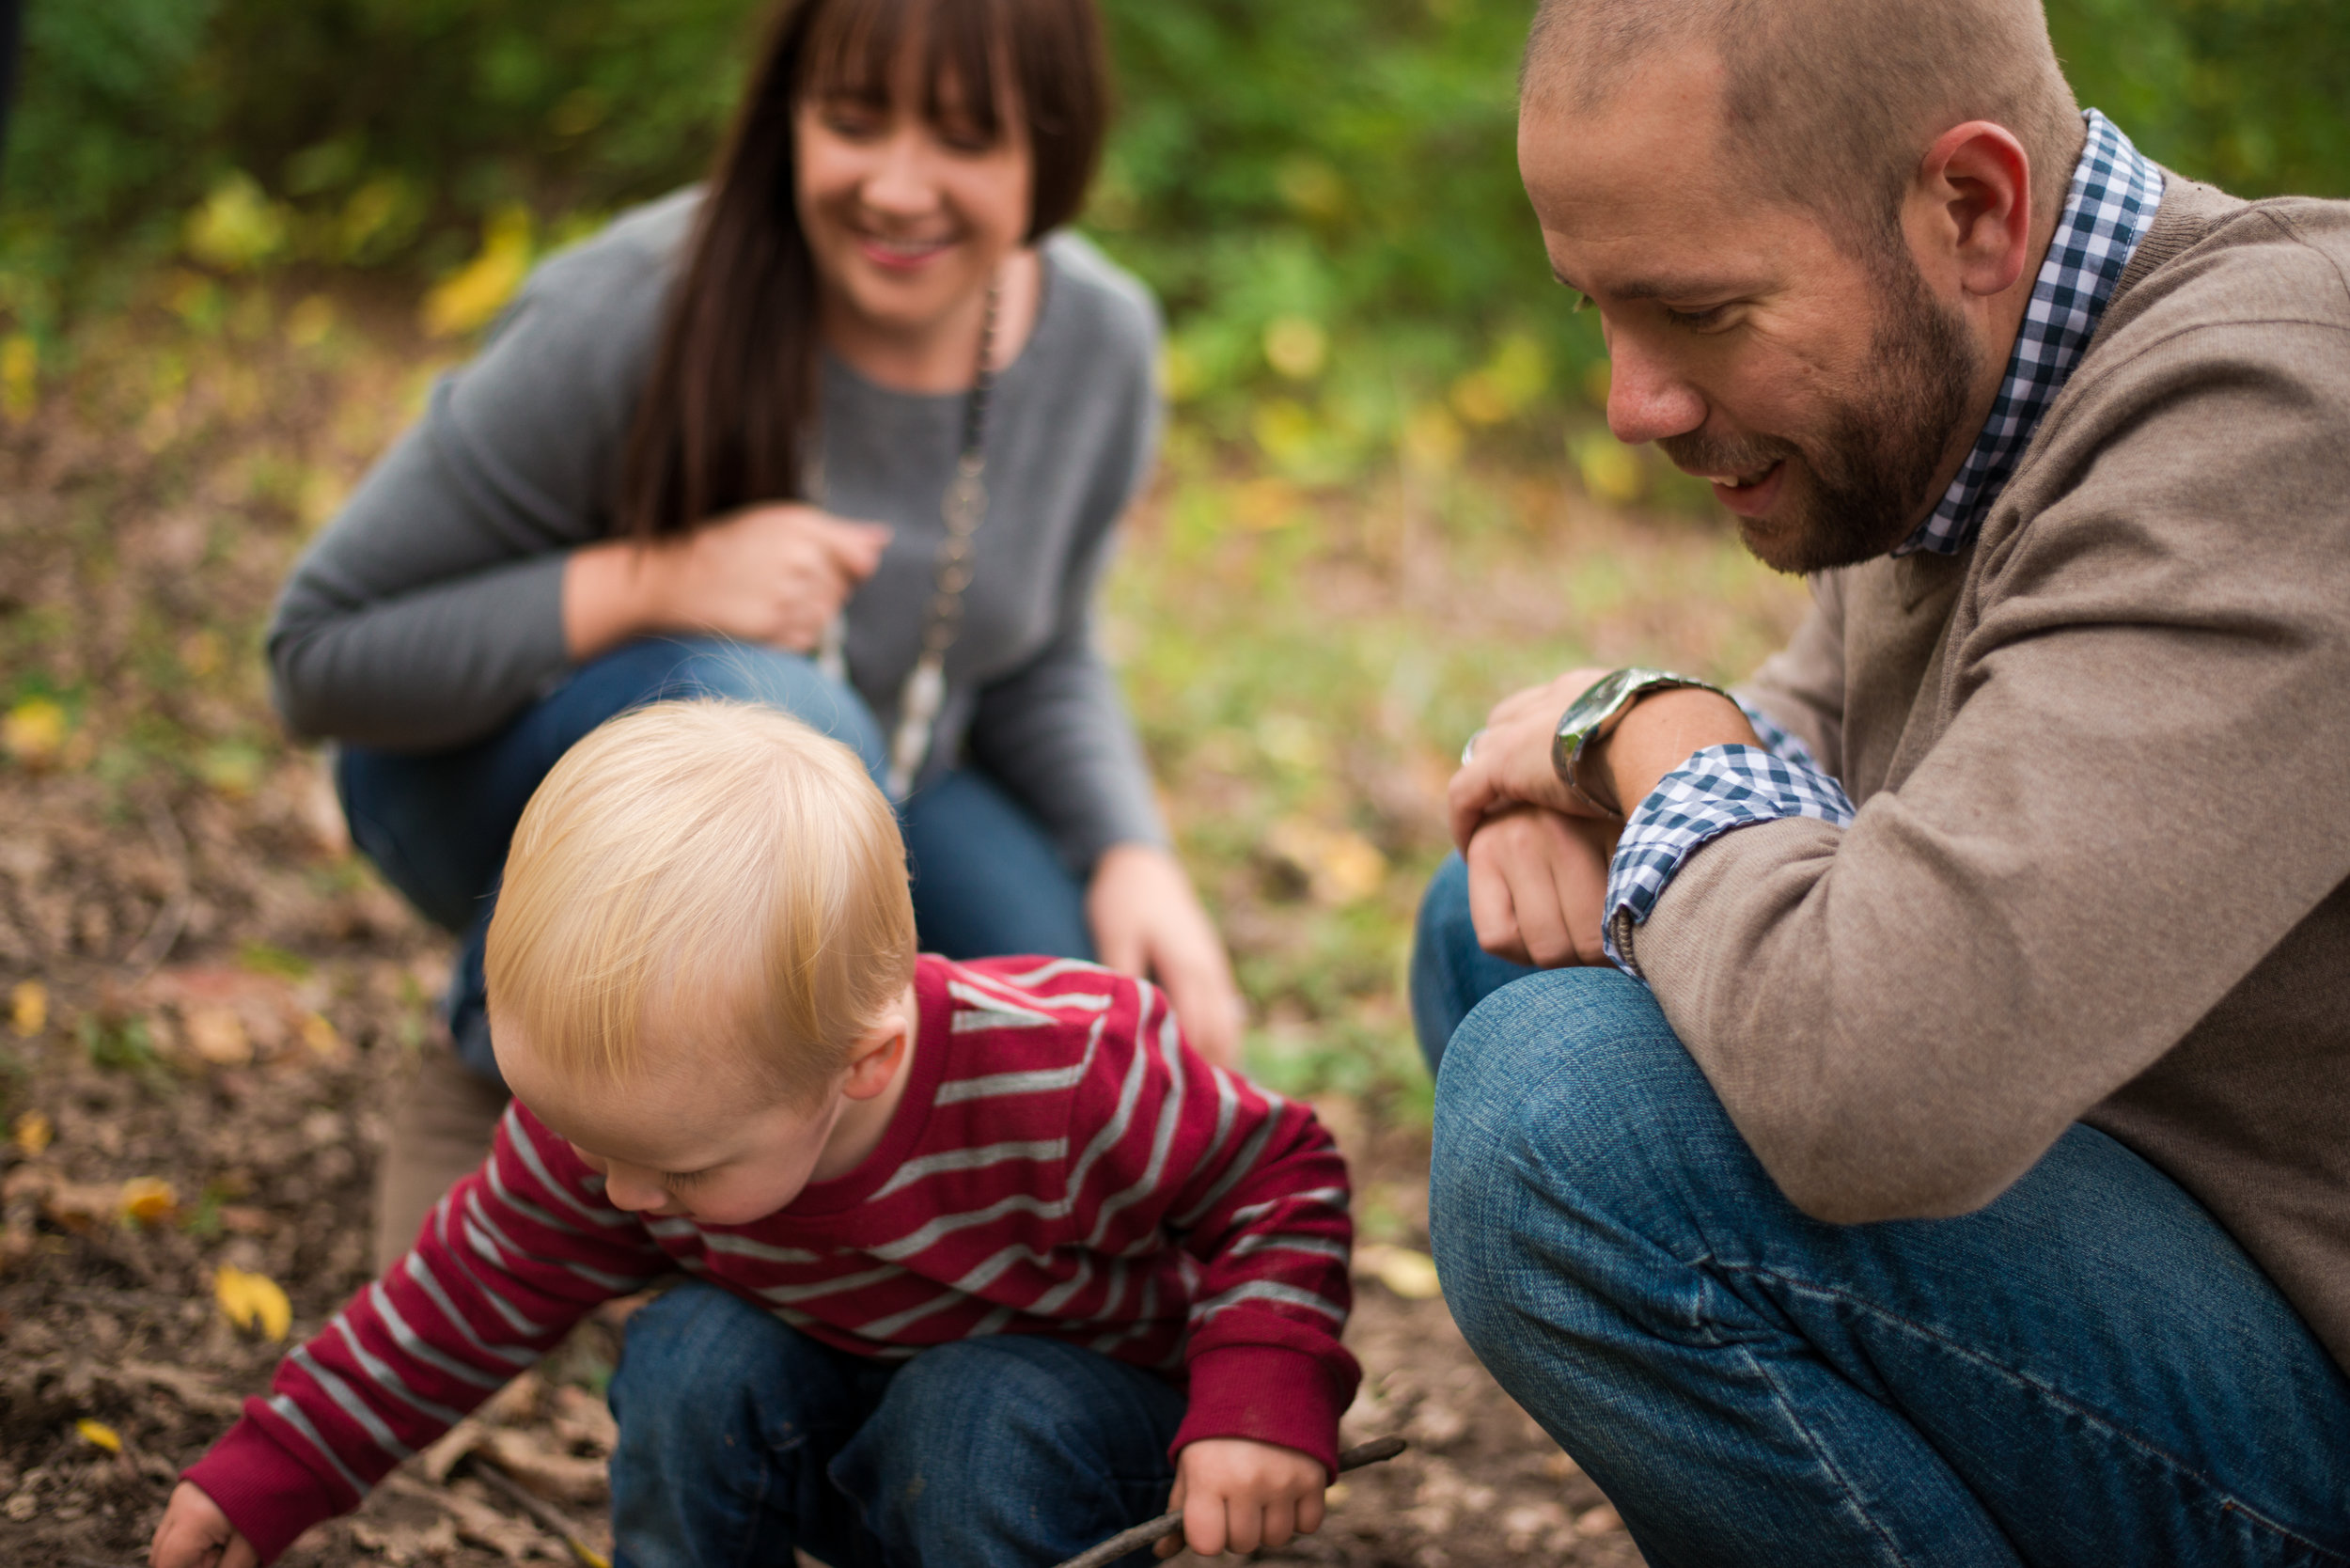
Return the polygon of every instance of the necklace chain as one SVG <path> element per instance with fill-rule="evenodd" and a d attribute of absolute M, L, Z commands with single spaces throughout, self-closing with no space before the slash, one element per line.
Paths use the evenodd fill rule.
<path fill-rule="evenodd" d="M 930 753 L 945 695 L 944 660 L 962 630 L 964 595 L 973 577 L 976 535 L 986 518 L 985 438 L 995 377 L 993 353 L 1001 296 L 1000 277 L 987 290 L 974 381 L 964 404 L 956 469 L 940 501 L 945 532 L 934 556 L 932 593 L 927 607 L 919 655 L 901 690 L 897 724 L 891 742 L 886 786 L 892 800 L 903 800 Z M 819 651 L 819 668 L 835 680 L 846 680 L 844 614 L 827 625 Z M 809 490 L 822 506 L 821 457 Z"/>

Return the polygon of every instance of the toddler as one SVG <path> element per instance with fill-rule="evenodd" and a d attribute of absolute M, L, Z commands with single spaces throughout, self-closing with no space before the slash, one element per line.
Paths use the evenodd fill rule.
<path fill-rule="evenodd" d="M 697 701 L 656 705 L 613 720 L 567 753 L 535 794 L 516 831 L 486 955 L 499 1065 L 516 1095 L 487 1162 L 439 1202 L 408 1256 L 279 1365 L 272 1388 L 183 1478 L 153 1541 L 154 1568 L 239 1568 L 271 1560 L 308 1526 L 356 1506 L 372 1483 L 549 1350 L 599 1303 L 684 1277 L 632 1317 L 610 1395 L 620 1434 L 610 1469 L 618 1565 L 788 1562 L 794 1547 L 834 1565 L 1052 1565 L 1174 1501 L 1195 1551 L 1252 1550 L 1317 1528 L 1357 1368 L 1339 1340 L 1349 1304 L 1346 1172 L 1312 1115 L 1194 1056 L 1153 986 L 1075 960 L 918 958 L 894 815 L 852 752 L 773 709 Z"/>

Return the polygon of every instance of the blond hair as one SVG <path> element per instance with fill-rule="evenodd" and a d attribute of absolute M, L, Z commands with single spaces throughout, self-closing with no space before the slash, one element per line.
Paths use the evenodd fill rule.
<path fill-rule="evenodd" d="M 653 704 L 607 722 L 572 748 L 540 784 L 514 834 L 485 953 L 489 996 L 496 1027 L 518 1032 L 553 1070 L 619 1080 L 642 1067 L 648 1028 L 673 1019 L 695 1038 L 735 1050 L 781 1097 L 804 1104 L 819 1095 L 845 1063 L 850 1050 L 911 980 L 916 942 L 902 843 L 893 811 L 852 751 L 777 710 L 751 704 L 699 700 Z"/>

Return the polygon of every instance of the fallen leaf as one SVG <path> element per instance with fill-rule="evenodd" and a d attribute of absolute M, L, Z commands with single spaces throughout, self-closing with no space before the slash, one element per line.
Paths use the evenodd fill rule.
<path fill-rule="evenodd" d="M 1578 1516 L 1574 1522 L 1574 1529 L 1577 1534 L 1589 1538 L 1604 1535 L 1623 1529 L 1622 1517 L 1613 1506 L 1602 1503 Z"/>
<path fill-rule="evenodd" d="M 54 1139 L 54 1127 L 49 1118 L 39 1110 L 28 1110 L 18 1116 L 13 1128 L 13 1140 L 26 1157 L 37 1157 L 48 1148 Z"/>
<path fill-rule="evenodd" d="M 421 1472 L 436 1484 L 446 1482 L 452 1468 L 462 1460 L 484 1445 L 489 1435 L 487 1427 L 476 1417 L 467 1416 L 422 1450 L 416 1462 Z"/>
<path fill-rule="evenodd" d="M 18 704 L 0 719 L 0 745 L 16 761 L 28 768 L 43 768 L 55 760 L 64 741 L 68 718 L 62 706 L 45 698 L 32 698 Z"/>
<path fill-rule="evenodd" d="M 332 1059 L 339 1058 L 343 1052 L 343 1043 L 334 1025 L 321 1014 L 312 1012 L 305 1016 L 300 1027 L 301 1037 L 307 1047 L 319 1056 Z"/>
<path fill-rule="evenodd" d="M 555 1450 L 546 1439 L 532 1431 L 508 1429 L 492 1432 L 483 1450 L 519 1484 L 549 1501 L 589 1505 L 604 1503 L 610 1494 L 605 1464 L 600 1459 L 581 1459 Z"/>
<path fill-rule="evenodd" d="M 1417 1300 L 1432 1299 L 1441 1295 L 1441 1285 L 1434 1261 L 1427 1254 L 1402 1247 L 1371 1242 L 1355 1248 L 1353 1271 L 1358 1277 L 1374 1278 L 1398 1296 Z"/>
<path fill-rule="evenodd" d="M 599 1455 L 609 1455 L 617 1446 L 617 1424 L 606 1401 L 575 1385 L 557 1385 L 551 1423 L 556 1435 L 572 1448 L 588 1450 Z"/>
<path fill-rule="evenodd" d="M 169 1218 L 179 1208 L 176 1191 L 169 1183 L 156 1177 L 138 1177 L 126 1181 L 119 1191 L 118 1210 L 123 1221 L 154 1224 Z"/>
<path fill-rule="evenodd" d="M 1379 890 L 1386 877 L 1388 863 L 1379 850 L 1359 835 L 1346 829 L 1332 829 L 1301 818 L 1286 818 L 1274 823 L 1264 838 L 1266 851 L 1304 879 L 1314 901 L 1328 907 L 1341 907 L 1360 902 Z"/>
<path fill-rule="evenodd" d="M 94 1419 L 83 1419 L 76 1421 L 75 1430 L 85 1441 L 112 1454 L 119 1454 L 123 1448 L 122 1439 L 113 1428 Z"/>
<path fill-rule="evenodd" d="M 269 1277 L 223 1264 L 215 1272 L 214 1292 L 216 1300 L 229 1322 L 242 1330 L 258 1330 L 273 1341 L 284 1341 L 290 1326 L 290 1305 L 283 1290 Z"/>
<path fill-rule="evenodd" d="M 114 1220 L 118 1212 L 122 1191 L 118 1185 L 51 1180 L 37 1186 L 43 1215 L 61 1228 L 81 1232 L 95 1231 Z"/>
<path fill-rule="evenodd" d="M 17 1037 L 29 1039 L 40 1034 L 46 1027 L 48 1016 L 48 999 L 45 986 L 39 980 L 26 980 L 15 985 L 10 992 L 10 1027 Z"/>
<path fill-rule="evenodd" d="M 183 1013 L 183 1026 L 190 1047 L 201 1058 L 215 1065 L 237 1066 L 247 1064 L 253 1059 L 255 1047 L 239 1013 L 226 1007 L 191 1007 Z"/>

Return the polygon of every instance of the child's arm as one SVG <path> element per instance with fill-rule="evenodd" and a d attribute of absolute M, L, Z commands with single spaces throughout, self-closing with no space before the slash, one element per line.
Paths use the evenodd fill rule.
<path fill-rule="evenodd" d="M 666 1273 L 666 1259 L 634 1217 L 609 1205 L 571 1150 L 517 1106 L 502 1121 L 490 1159 L 437 1205 L 412 1252 L 385 1277 L 362 1290 L 320 1333 L 279 1363 L 269 1397 L 248 1400 L 243 1417 L 184 1477 L 152 1546 L 156 1568 L 197 1568 L 209 1544 L 223 1545 L 227 1568 L 240 1541 L 265 1563 L 311 1525 L 355 1507 L 378 1479 L 549 1351 L 588 1309 Z"/>
<path fill-rule="evenodd" d="M 1350 1403 L 1361 1372 L 1339 1338 L 1351 1304 L 1348 1176 L 1333 1141 L 1308 1110 L 1209 1064 L 1183 1044 L 1159 991 L 1138 983 L 1131 1034 L 1117 1028 L 1094 1080 L 1116 1091 L 1118 1105 L 1099 1105 L 1087 1119 L 1136 1130 L 1106 1152 L 1105 1165 L 1132 1168 L 1100 1173 L 1089 1188 L 1115 1192 L 1089 1225 L 1102 1249 L 1115 1255 L 1164 1227 L 1197 1262 L 1185 1354 L 1190 1380 L 1188 1411 L 1174 1441 L 1188 1544 L 1204 1553 L 1277 1544 L 1320 1524 L 1323 1490 L 1335 1472 L 1339 1417 Z"/>

